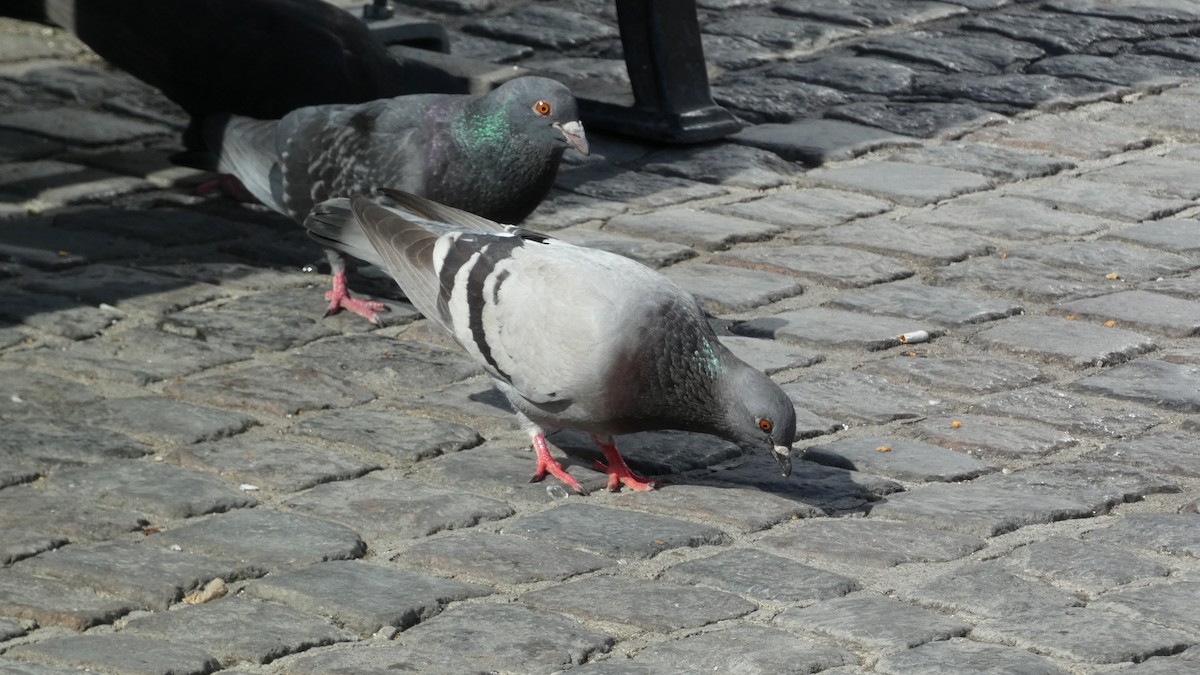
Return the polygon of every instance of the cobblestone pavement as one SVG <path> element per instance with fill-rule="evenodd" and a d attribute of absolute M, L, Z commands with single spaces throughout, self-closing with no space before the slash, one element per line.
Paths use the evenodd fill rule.
<path fill-rule="evenodd" d="M 668 483 L 654 494 L 605 493 L 583 437 L 552 437 L 591 496 L 569 496 L 556 483 L 528 483 L 534 459 L 482 374 L 368 269 L 356 285 L 391 298 L 385 329 L 351 317 L 320 318 L 325 277 L 300 271 L 322 255 L 294 224 L 261 209 L 194 195 L 198 175 L 169 165 L 183 117 L 137 81 L 109 70 L 62 34 L 8 20 L 0 30 L 0 673 L 148 673 L 487 672 L 1160 673 L 1200 672 L 1200 221 L 1200 38 L 1200 3 L 1168 0 L 927 1 L 699 0 L 716 97 L 754 126 L 717 146 L 662 149 L 593 135 L 594 156 L 564 165 L 556 190 L 529 226 L 643 260 L 693 290 L 726 330 L 730 346 L 773 374 L 798 403 L 803 437 L 793 477 L 783 480 L 770 457 L 745 455 L 714 439 L 664 432 L 625 439 L 631 465 Z M 459 53 L 597 81 L 622 79 L 612 6 L 594 1 L 419 0 L 411 11 L 447 21 Z"/>

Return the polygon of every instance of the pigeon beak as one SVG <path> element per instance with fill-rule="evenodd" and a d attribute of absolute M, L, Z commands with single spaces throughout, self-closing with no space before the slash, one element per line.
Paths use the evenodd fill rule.
<path fill-rule="evenodd" d="M 790 476 L 792 468 L 791 458 L 790 454 L 791 448 L 786 446 L 774 446 L 774 455 L 781 468 L 784 477 Z"/>
<path fill-rule="evenodd" d="M 564 137 L 569 145 L 577 150 L 585 156 L 589 155 L 589 148 L 582 124 L 578 121 L 564 123 L 554 123 L 552 126 L 560 132 Z"/>

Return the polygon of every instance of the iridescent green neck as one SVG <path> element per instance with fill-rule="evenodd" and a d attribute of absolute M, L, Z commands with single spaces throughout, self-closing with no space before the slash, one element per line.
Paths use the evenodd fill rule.
<path fill-rule="evenodd" d="M 470 155 L 476 155 L 491 149 L 504 147 L 510 142 L 512 135 L 512 125 L 502 106 L 491 110 L 469 110 L 456 121 L 452 130 L 457 146 Z"/>

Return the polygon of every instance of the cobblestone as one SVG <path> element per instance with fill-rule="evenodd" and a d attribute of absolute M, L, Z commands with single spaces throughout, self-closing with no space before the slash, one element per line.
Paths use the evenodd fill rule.
<path fill-rule="evenodd" d="M 778 379 L 799 406 L 792 475 L 784 478 L 773 458 L 708 436 L 676 432 L 625 435 L 618 441 L 632 469 L 661 481 L 658 491 L 608 493 L 587 433 L 552 433 L 553 452 L 592 494 L 574 496 L 553 480 L 534 483 L 526 433 L 483 371 L 369 266 L 350 278 L 357 297 L 377 297 L 389 306 L 382 329 L 345 314 L 322 319 L 325 277 L 299 271 L 323 258 L 299 226 L 263 207 L 192 192 L 206 174 L 170 164 L 187 116 L 147 85 L 102 63 L 61 30 L 0 20 L 0 312 L 0 671 L 34 675 L 80 672 L 137 673 L 516 672 L 647 673 L 685 671 L 868 673 L 1191 673 L 1197 663 L 1197 395 L 1200 232 L 1192 205 L 1199 194 L 1200 10 L 1181 2 L 760 0 L 697 0 L 712 92 L 746 127 L 722 142 L 673 146 L 615 138 L 593 123 L 592 95 L 630 100 L 615 4 L 578 1 L 419 0 L 413 11 L 446 27 L 459 54 L 561 78 L 580 92 L 592 156 L 567 155 L 554 187 L 525 227 L 641 260 L 699 294 L 728 347 Z"/>

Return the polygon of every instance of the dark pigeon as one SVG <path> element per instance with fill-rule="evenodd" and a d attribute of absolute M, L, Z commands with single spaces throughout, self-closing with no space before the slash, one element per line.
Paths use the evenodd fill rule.
<path fill-rule="evenodd" d="M 737 358 L 717 339 L 695 298 L 658 272 L 622 256 L 570 244 L 512 226 L 506 226 L 413 196 L 384 190 L 392 205 L 386 206 L 360 195 L 319 204 L 304 224 L 316 240 L 384 268 L 425 316 L 445 330 L 484 368 L 512 404 L 537 453 L 536 481 L 550 473 L 581 494 L 582 488 L 549 453 L 544 433 L 557 428 L 589 431 L 608 461 L 599 467 L 609 474 L 608 489 L 646 490 L 658 486 L 630 472 L 615 446 L 613 435 L 660 429 L 706 432 L 774 455 L 786 475 L 790 473 L 790 450 L 796 431 L 795 408 L 786 394 L 764 374 Z"/>
<path fill-rule="evenodd" d="M 585 154 L 589 151 L 574 98 L 564 85 L 543 77 L 525 77 L 511 80 L 485 96 L 432 94 L 406 96 L 354 105 L 317 106 L 299 109 L 274 122 L 233 116 L 211 118 L 205 129 L 206 144 L 217 154 L 216 170 L 236 176 L 253 196 L 266 205 L 302 223 L 317 202 L 358 193 L 371 194 L 383 187 L 408 191 L 506 224 L 520 222 L 544 199 L 554 181 L 563 152 L 570 146 Z M 345 294 L 344 261 L 332 253 L 334 289 L 329 295 L 331 313 L 345 308 L 376 322 L 379 303 L 364 303 Z"/>

